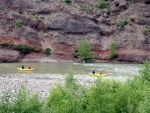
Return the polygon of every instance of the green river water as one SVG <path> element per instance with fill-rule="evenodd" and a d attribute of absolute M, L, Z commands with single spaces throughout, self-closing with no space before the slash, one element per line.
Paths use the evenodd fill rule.
<path fill-rule="evenodd" d="M 35 62 L 33 63 L 0 63 L 0 76 L 10 76 L 8 75 L 14 76 L 18 76 L 40 78 L 55 78 L 59 79 L 65 76 L 67 72 L 70 68 L 73 70 L 75 76 L 80 79 L 90 79 L 94 78 L 90 76 L 89 73 L 93 71 L 91 70 L 95 70 L 97 73 L 102 72 L 108 75 L 105 77 L 111 79 L 113 78 L 122 79 L 126 77 L 132 77 L 138 74 L 139 68 L 140 68 L 140 64 L 125 64 L 107 63 L 39 63 Z M 25 67 L 31 66 L 31 68 L 35 68 L 35 70 L 31 72 L 26 72 L 18 71 L 17 67 L 18 68 L 22 66 L 23 65 L 25 65 Z"/>

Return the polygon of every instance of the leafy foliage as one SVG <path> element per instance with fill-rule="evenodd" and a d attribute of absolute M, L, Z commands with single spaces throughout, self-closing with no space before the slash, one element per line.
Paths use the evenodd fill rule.
<path fill-rule="evenodd" d="M 2 47 L 8 47 L 13 46 L 13 44 L 9 42 L 4 42 L 0 44 Z"/>
<path fill-rule="evenodd" d="M 121 20 L 118 24 L 117 22 L 117 27 L 121 27 L 122 28 L 128 24 L 129 22 L 126 20 L 122 21 Z"/>
<path fill-rule="evenodd" d="M 144 80 L 150 81 L 150 66 L 148 61 L 145 61 L 144 64 L 145 65 L 141 68 L 140 73 L 142 76 Z"/>
<path fill-rule="evenodd" d="M 27 90 L 24 86 L 21 86 L 20 90 L 17 93 L 16 91 L 16 95 L 11 95 L 13 94 L 9 91 L 6 91 L 3 95 L 0 101 L 0 113 L 43 113 L 41 112 L 42 110 L 42 101 L 41 103 L 37 94 L 30 96 L 29 92 Z"/>
<path fill-rule="evenodd" d="M 51 49 L 50 48 L 46 48 L 45 50 L 45 54 L 50 55 L 51 51 Z"/>
<path fill-rule="evenodd" d="M 79 46 L 77 50 L 77 52 L 78 58 L 79 58 L 86 62 L 89 60 L 93 60 L 94 58 L 94 53 L 91 51 L 89 42 L 85 41 L 81 41 Z"/>
<path fill-rule="evenodd" d="M 36 112 L 40 113 L 42 105 L 43 104 L 39 101 L 38 96 L 37 94 L 30 97 L 29 95 L 30 95 L 29 93 L 24 86 L 21 86 L 21 87 L 16 96 L 16 99 L 14 100 L 13 111 L 15 111 L 15 113 L 30 113 L 28 112 L 32 113 L 36 113 Z"/>
<path fill-rule="evenodd" d="M 143 33 L 146 37 L 150 32 L 150 29 L 146 28 L 143 29 Z"/>
<path fill-rule="evenodd" d="M 32 47 L 25 45 L 23 45 L 19 44 L 15 46 L 16 51 L 17 50 L 19 50 L 23 53 L 26 54 L 31 52 L 34 51 L 34 47 Z"/>
<path fill-rule="evenodd" d="M 108 1 L 103 0 L 99 2 L 97 6 L 98 6 L 99 9 L 103 9 L 108 8 L 109 4 L 109 1 Z"/>
<path fill-rule="evenodd" d="M 115 42 L 112 42 L 110 46 L 110 59 L 117 58 L 118 56 L 117 52 L 116 51 L 116 46 Z"/>
<path fill-rule="evenodd" d="M 16 25 L 20 27 L 24 26 L 23 25 L 23 20 L 19 19 L 16 20 Z"/>
<path fill-rule="evenodd" d="M 12 94 L 11 94 L 10 90 L 3 92 L 3 95 L 1 96 L 0 103 L 0 113 L 11 113 L 12 111 L 12 105 L 11 98 Z"/>

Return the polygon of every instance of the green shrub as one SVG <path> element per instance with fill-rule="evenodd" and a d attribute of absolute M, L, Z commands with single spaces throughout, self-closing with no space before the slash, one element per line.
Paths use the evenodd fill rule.
<path fill-rule="evenodd" d="M 14 100 L 13 111 L 16 113 L 40 113 L 42 108 L 42 103 L 40 102 L 37 94 L 33 95 L 30 96 L 29 91 L 28 93 L 27 89 L 23 86 L 22 85 L 16 96 L 16 99 Z"/>
<path fill-rule="evenodd" d="M 79 46 L 77 50 L 77 54 L 78 58 L 79 58 L 85 62 L 90 61 L 88 60 L 93 60 L 95 58 L 94 55 L 94 54 L 91 50 L 89 42 L 85 41 L 81 41 Z"/>
<path fill-rule="evenodd" d="M 127 22 L 129 21 L 125 20 L 123 21 L 119 21 L 121 22 L 117 23 L 117 27 L 121 27 L 122 28 L 129 23 Z"/>
<path fill-rule="evenodd" d="M 143 29 L 143 33 L 146 37 L 150 32 L 150 29 L 146 28 Z"/>
<path fill-rule="evenodd" d="M 112 42 L 110 46 L 110 59 L 117 58 L 118 56 L 117 52 L 116 51 L 116 46 L 115 42 Z"/>
<path fill-rule="evenodd" d="M 51 49 L 50 48 L 46 48 L 45 50 L 45 54 L 50 55 L 51 51 Z"/>
<path fill-rule="evenodd" d="M 146 62 L 145 60 L 144 65 L 139 72 L 140 72 L 141 75 L 144 80 L 150 81 L 150 64 L 147 60 Z"/>
<path fill-rule="evenodd" d="M 12 111 L 12 102 L 11 101 L 12 95 L 10 90 L 5 90 L 1 96 L 0 101 L 0 113 L 11 113 Z"/>
<path fill-rule="evenodd" d="M 66 87 L 70 87 L 75 88 L 77 85 L 77 81 L 74 77 L 74 75 L 72 69 L 70 69 L 67 73 L 65 80 L 65 85 Z"/>
<path fill-rule="evenodd" d="M 108 8 L 109 4 L 109 2 L 107 1 L 102 0 L 104 1 L 100 1 L 97 6 L 98 6 L 99 9 L 103 9 Z"/>
<path fill-rule="evenodd" d="M 26 45 L 23 45 L 19 44 L 15 46 L 15 49 L 20 51 L 25 54 L 29 53 L 33 51 L 34 51 L 34 47 L 30 47 Z"/>
<path fill-rule="evenodd" d="M 43 102 L 39 100 L 39 96 L 36 94 L 29 94 L 29 91 L 27 91 L 26 87 L 22 85 L 21 86 L 19 90 L 20 91 L 16 91 L 16 89 L 13 95 L 10 90 L 4 92 L 0 100 L 0 113 L 42 113 L 41 110 L 42 112 L 42 107 L 43 103 L 42 105 Z"/>
<path fill-rule="evenodd" d="M 2 47 L 6 47 L 13 46 L 13 44 L 9 42 L 4 42 L 0 44 Z"/>
<path fill-rule="evenodd" d="M 118 88 L 120 84 L 118 83 L 113 82 L 109 81 L 103 81 L 100 79 L 98 79 L 95 84 L 95 85 L 90 88 L 90 93 L 88 94 L 87 101 L 88 102 L 86 106 L 87 107 L 86 110 L 88 113 L 90 113 L 94 111 L 96 113 L 116 113 L 115 110 L 115 104 L 114 104 L 116 99 L 115 98 L 116 93 Z"/>
<path fill-rule="evenodd" d="M 67 76 L 66 75 L 66 80 L 65 85 L 58 85 L 54 88 L 51 91 L 51 95 L 49 95 L 47 99 L 45 108 L 46 108 L 45 113 L 53 113 L 51 112 L 56 113 L 83 113 L 84 110 L 83 110 L 82 106 L 83 102 L 82 102 L 84 99 L 84 92 L 83 94 L 84 88 L 83 90 L 81 85 L 78 85 L 77 81 L 74 78 L 72 72 L 69 72 Z"/>
<path fill-rule="evenodd" d="M 16 25 L 20 27 L 24 26 L 23 25 L 23 21 L 21 19 L 17 19 L 16 21 Z"/>
<path fill-rule="evenodd" d="M 66 4 L 67 3 L 71 3 L 73 1 L 69 0 L 64 0 Z"/>

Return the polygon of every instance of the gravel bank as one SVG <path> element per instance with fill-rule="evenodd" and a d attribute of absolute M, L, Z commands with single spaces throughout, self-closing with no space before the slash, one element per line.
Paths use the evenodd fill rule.
<path fill-rule="evenodd" d="M 42 74 L 34 75 L 17 74 L 15 75 L 11 74 L 9 75 L 0 75 L 0 96 L 2 96 L 2 93 L 7 90 L 10 89 L 13 93 L 14 91 L 19 89 L 21 85 L 25 85 L 30 92 L 37 93 L 43 98 L 47 96 L 48 95 L 50 90 L 55 86 L 53 85 L 59 84 L 57 83 L 63 84 L 65 80 L 65 76 L 59 75 L 55 76 L 57 75 L 49 76 L 51 75 L 40 75 Z M 82 78 L 78 75 L 79 76 L 78 81 L 82 84 L 84 85 L 87 84 L 91 83 L 90 84 L 94 83 L 95 78 L 91 79 L 92 78 Z"/>
<path fill-rule="evenodd" d="M 0 75 L 0 96 L 2 96 L 2 93 L 6 90 L 10 89 L 13 92 L 15 92 L 15 90 L 18 90 L 22 84 L 26 86 L 29 91 L 34 93 L 38 93 L 42 99 L 43 98 L 46 97 L 49 93 L 50 90 L 58 83 L 63 84 L 65 80 L 65 75 L 60 75 L 42 74 L 9 74 L 7 75 Z M 77 75 L 73 76 L 79 81 L 79 83 L 85 86 L 94 84 L 97 77 L 92 77 L 88 75 Z M 102 79 L 113 80 L 115 80 L 123 82 L 127 80 L 126 79 L 129 77 L 119 76 L 115 77 L 109 76 L 107 76 Z"/>
<path fill-rule="evenodd" d="M 42 98 L 46 96 L 47 96 L 47 95 L 52 87 L 57 83 L 60 82 L 58 83 L 63 83 L 64 80 L 56 79 L 42 79 L 32 78 L 16 77 L 9 76 L 5 77 L 6 76 L 1 76 L 0 79 L 0 97 L 4 91 L 10 89 L 13 93 L 16 90 L 18 90 L 22 84 L 26 86 L 29 91 L 38 93 Z"/>

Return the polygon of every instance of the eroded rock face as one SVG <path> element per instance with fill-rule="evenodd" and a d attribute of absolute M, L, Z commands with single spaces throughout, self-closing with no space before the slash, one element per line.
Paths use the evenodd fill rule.
<path fill-rule="evenodd" d="M 8 49 L 2 48 L 4 49 L 0 48 L 0 62 L 16 62 L 20 60 L 21 59 L 21 55 L 18 51 L 10 49 Z"/>
<path fill-rule="evenodd" d="M 116 50 L 121 50 L 125 52 L 118 52 L 119 57 L 115 60 L 126 61 L 135 61 L 140 62 L 143 60 L 148 60 L 150 56 L 149 52 L 150 48 L 150 32 L 145 36 L 143 33 L 143 29 L 146 28 L 150 29 L 150 4 L 149 0 L 112 0 L 109 8 L 102 11 L 97 8 L 98 0 L 73 0 L 72 4 L 67 4 L 61 0 L 0 0 L 0 42 L 10 42 L 14 44 L 26 44 L 32 46 L 37 47 L 37 50 L 42 50 L 41 53 L 43 55 L 45 48 L 51 48 L 52 53 L 50 57 L 55 58 L 68 60 L 72 59 L 74 60 L 75 54 L 74 52 L 79 44 L 81 40 L 87 40 L 90 42 L 92 51 L 94 51 L 98 60 L 109 60 L 110 48 L 110 44 L 114 41 L 117 47 Z M 1 54 L 1 61 L 6 61 L 10 62 L 14 61 L 18 61 L 17 58 L 20 58 L 19 51 L 17 54 L 17 51 L 4 48 L 7 51 Z M 117 24 L 125 20 L 129 23 L 123 27 L 117 27 Z M 22 20 L 22 25 L 20 26 L 17 25 L 17 20 Z M 131 54 L 135 48 L 139 50 L 135 54 Z M 1 36 L 3 36 L 6 38 L 2 40 Z M 12 59 L 11 56 L 15 56 Z M 7 54 L 10 52 L 12 54 Z"/>
<path fill-rule="evenodd" d="M 117 59 L 120 61 L 134 62 L 144 63 L 143 62 L 143 61 L 150 60 L 149 55 L 143 55 L 129 54 L 124 54 L 120 55 L 121 56 Z"/>
<path fill-rule="evenodd" d="M 84 34 L 93 32 L 96 33 L 100 33 L 101 30 L 100 29 L 98 26 L 92 19 L 81 17 L 77 15 L 75 16 L 71 16 L 70 14 L 70 17 L 60 16 L 59 15 L 58 20 L 56 16 L 53 20 L 51 20 L 48 26 L 49 29 L 54 30 L 61 30 L 67 33 L 72 34 Z"/>

